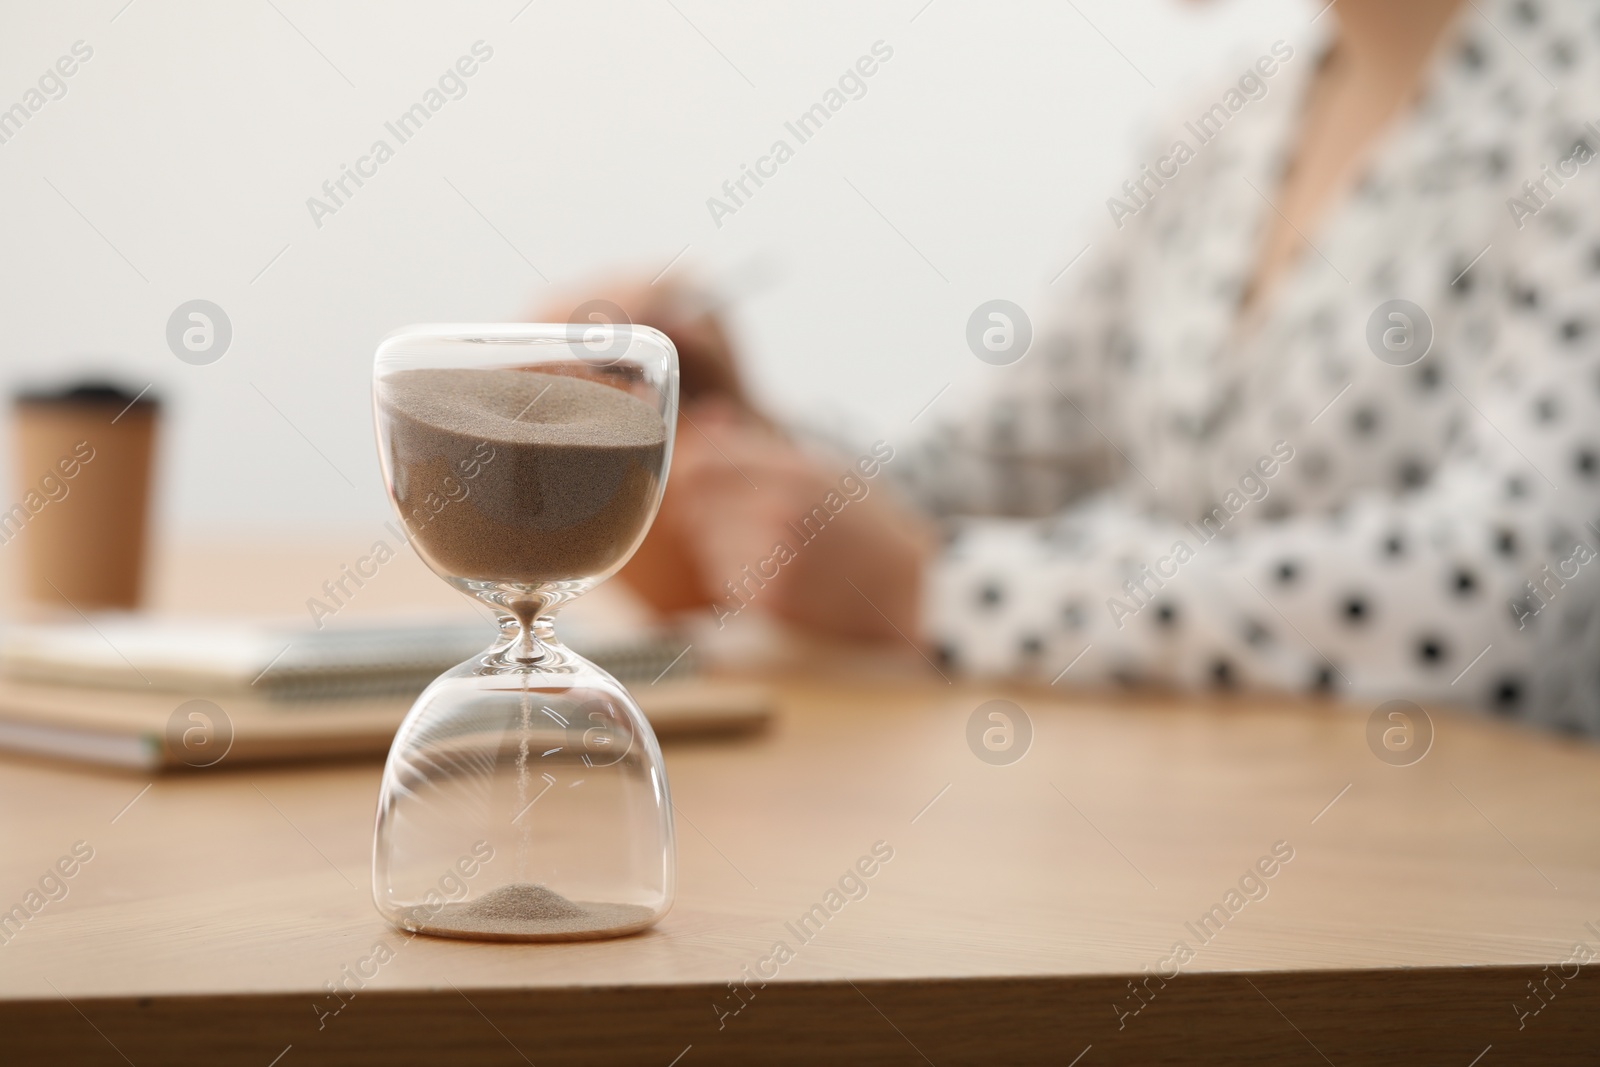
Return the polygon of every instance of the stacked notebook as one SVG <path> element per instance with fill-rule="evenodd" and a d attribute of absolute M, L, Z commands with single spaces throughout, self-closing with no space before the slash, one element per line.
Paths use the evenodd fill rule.
<path fill-rule="evenodd" d="M 151 770 L 280 760 L 382 755 L 412 700 L 434 677 L 485 648 L 494 631 L 482 623 L 414 623 L 317 630 L 306 627 L 164 621 L 129 615 L 104 617 L 75 624 L 18 624 L 0 633 L 0 749 Z M 770 700 L 762 687 L 707 680 L 698 674 L 689 642 L 669 633 L 622 642 L 574 641 L 572 646 L 627 685 L 659 736 L 760 729 L 770 716 Z M 215 764 L 196 756 L 196 740 L 214 743 Z"/>

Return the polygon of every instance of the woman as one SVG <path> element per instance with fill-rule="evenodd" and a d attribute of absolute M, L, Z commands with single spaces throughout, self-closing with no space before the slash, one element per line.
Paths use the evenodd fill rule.
<path fill-rule="evenodd" d="M 1576 0 L 1339 0 L 1317 20 L 1326 39 L 1265 48 L 1236 110 L 1224 92 L 1184 110 L 1214 115 L 1211 125 L 1173 127 L 1192 151 L 1151 153 L 1159 172 L 1110 207 L 1121 228 L 1098 263 L 1073 270 L 1078 288 L 1052 332 L 1018 362 L 994 371 L 995 393 L 977 404 L 947 394 L 923 421 L 948 418 L 915 447 L 900 441 L 885 469 L 908 487 L 916 509 L 877 491 L 848 507 L 758 588 L 761 607 L 819 632 L 914 641 L 945 670 L 1086 683 L 1105 681 L 1329 691 L 1347 698 L 1453 700 L 1580 731 L 1600 728 L 1596 608 L 1600 582 L 1600 376 L 1595 314 L 1600 287 L 1599 167 L 1585 167 L 1600 145 L 1600 19 Z M 713 605 L 738 606 L 727 584 L 784 540 L 841 478 L 751 418 L 707 319 L 655 310 L 656 323 L 686 339 L 691 377 L 713 366 L 721 383 L 689 406 L 658 538 L 630 576 L 662 602 L 684 597 L 684 574 Z"/>

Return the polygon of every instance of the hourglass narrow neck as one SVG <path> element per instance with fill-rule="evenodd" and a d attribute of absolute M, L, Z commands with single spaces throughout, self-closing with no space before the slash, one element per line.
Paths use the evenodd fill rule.
<path fill-rule="evenodd" d="M 551 659 L 557 644 L 554 635 L 554 611 L 535 615 L 524 611 L 512 611 L 500 616 L 499 623 L 502 640 L 506 642 L 500 653 L 502 658 L 512 663 L 531 666 L 544 663 Z"/>
<path fill-rule="evenodd" d="M 554 635 L 554 615 L 569 601 L 580 595 L 594 584 L 589 579 L 558 581 L 532 587 L 511 583 L 450 579 L 451 584 L 494 612 L 501 633 L 481 661 L 492 672 L 530 668 L 542 670 L 560 669 L 571 655 Z"/>

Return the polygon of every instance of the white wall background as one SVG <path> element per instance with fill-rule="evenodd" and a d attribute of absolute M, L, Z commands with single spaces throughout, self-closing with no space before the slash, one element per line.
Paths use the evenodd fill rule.
<path fill-rule="evenodd" d="M 0 5 L 0 108 L 9 107 L 78 39 L 95 54 L 0 152 L 0 385 L 51 381 L 85 370 L 109 370 L 136 389 L 150 382 L 169 404 L 161 451 L 160 530 L 181 539 L 246 528 L 280 535 L 352 528 L 387 518 L 370 431 L 368 366 L 376 340 L 402 323 L 517 317 L 543 296 L 620 264 L 653 276 L 688 245 L 675 269 L 727 276 L 754 259 L 771 265 L 774 281 L 732 311 L 760 399 L 787 416 L 895 438 L 941 385 L 985 372 L 963 345 L 964 322 L 976 303 L 999 295 L 1039 309 L 1050 281 L 1085 244 L 1116 239 L 1104 210 L 1149 119 L 1181 103 L 1186 87 L 1307 20 L 1316 7 L 1270 0 L 1195 5 L 1167 0 L 804 2 L 709 0 L 496 0 L 477 3 L 117 0 L 55 4 L 10 0 Z M 881 38 L 895 49 L 861 100 L 852 101 L 734 217 L 715 227 L 705 202 Z M 304 202 L 383 131 L 479 38 L 495 56 L 337 215 L 315 228 Z M 165 346 L 165 322 L 176 305 L 197 297 L 221 304 L 234 324 L 231 350 L 208 367 L 183 364 Z M 916 248 L 916 252 L 850 188 L 849 180 Z"/>

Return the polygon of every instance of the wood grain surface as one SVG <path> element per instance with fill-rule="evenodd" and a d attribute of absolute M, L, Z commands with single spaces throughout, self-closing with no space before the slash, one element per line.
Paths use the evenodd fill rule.
<path fill-rule="evenodd" d="M 679 833 L 679 898 L 654 931 L 611 942 L 527 946 L 406 938 L 385 926 L 370 903 L 369 872 L 377 764 L 231 770 L 159 779 L 0 761 L 0 911 L 19 903 L 80 842 L 94 851 L 53 899 L 0 943 L 0 1063 L 424 1064 L 1007 1063 L 1593 1064 L 1600 1049 L 1600 977 L 1578 952 L 1600 952 L 1600 750 L 1439 709 L 1430 753 L 1411 767 L 1388 766 L 1367 747 L 1367 708 L 1264 701 L 1173 702 L 875 676 L 842 669 L 774 678 L 780 717 L 765 735 L 665 747 Z M 983 762 L 968 744 L 972 711 L 993 698 L 1015 701 L 1033 727 L 1026 755 L 1007 766 Z"/>

